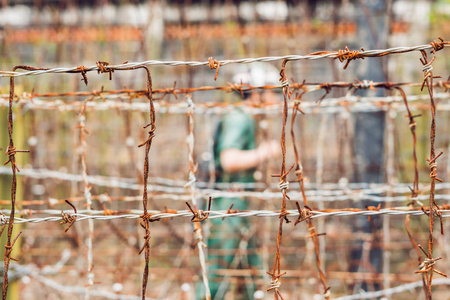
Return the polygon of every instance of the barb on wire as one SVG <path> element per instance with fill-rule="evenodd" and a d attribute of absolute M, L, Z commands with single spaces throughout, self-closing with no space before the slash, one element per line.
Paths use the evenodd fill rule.
<path fill-rule="evenodd" d="M 196 194 L 196 182 L 197 180 L 195 175 L 197 170 L 197 165 L 194 160 L 194 118 L 193 113 L 195 106 L 189 93 L 186 98 L 188 109 L 187 118 L 188 116 L 188 136 L 187 140 L 189 153 L 188 155 L 189 161 L 189 182 L 184 187 L 190 187 L 191 200 L 194 207 L 193 209 L 187 201 L 186 204 L 193 215 L 191 222 L 194 222 L 194 242 L 193 247 L 197 246 L 200 265 L 201 266 L 203 283 L 205 288 L 205 296 L 207 300 L 211 300 L 211 292 L 209 286 L 208 276 L 206 268 L 206 261 L 204 251 L 206 245 L 203 241 L 203 237 L 201 225 L 200 223 L 208 218 L 211 207 L 212 198 L 209 196 L 208 208 L 208 212 L 204 213 L 201 209 L 198 209 L 198 202 Z M 220 64 L 218 64 L 217 67 L 216 78 L 219 70 Z M 211 57 L 210 61 L 214 60 Z"/>
<path fill-rule="evenodd" d="M 410 187 L 411 193 L 411 200 L 408 206 L 412 209 L 414 208 L 414 204 L 417 202 L 422 206 L 424 205 L 419 201 L 417 199 L 420 191 L 419 186 L 419 176 L 417 154 L 416 150 L 417 146 L 416 130 L 416 125 L 415 118 L 421 115 L 413 115 L 410 110 L 406 94 L 401 87 L 396 87 L 402 96 L 409 120 L 409 126 L 411 133 L 413 141 L 413 151 L 414 173 L 414 177 L 413 188 Z M 409 238 L 412 245 L 416 252 L 418 259 L 419 266 L 422 265 L 423 261 L 421 253 L 417 243 L 412 235 L 409 224 L 410 222 L 410 215 L 405 216 L 405 227 Z M 428 290 L 427 288 L 425 274 L 422 274 L 423 289 L 426 295 L 428 295 Z"/>
<path fill-rule="evenodd" d="M 308 213 L 311 219 L 329 217 L 355 217 L 359 216 L 363 217 L 383 215 L 392 216 L 404 216 L 408 215 L 415 216 L 429 216 L 429 207 L 417 208 L 412 209 L 407 207 L 395 207 L 387 209 L 378 209 L 369 207 L 365 209 L 348 208 L 338 209 L 322 209 L 324 210 L 311 209 Z M 106 221 L 120 219 L 136 219 L 141 218 L 142 211 L 138 210 L 122 210 L 118 211 L 110 210 L 106 211 L 102 209 L 100 210 L 92 210 L 88 212 L 85 210 L 70 215 L 76 217 L 76 221 L 79 222 L 91 219 L 101 221 Z M 34 210 L 29 209 L 20 212 L 25 215 L 16 218 L 16 223 L 61 222 L 61 211 L 57 210 Z M 280 211 L 260 210 L 232 211 L 228 212 L 228 210 L 218 211 L 210 210 L 208 219 L 264 217 L 280 217 Z M 162 211 L 156 210 L 148 211 L 148 220 L 151 222 L 174 218 L 187 218 L 192 219 L 193 213 L 189 210 L 181 210 L 167 209 Z M 439 208 L 443 218 L 450 218 L 450 205 L 441 205 Z M 300 212 L 296 209 L 294 210 L 286 210 L 286 214 L 293 217 L 298 217 L 306 213 Z M 36 215 L 44 215 L 41 217 L 34 216 L 30 218 L 31 214 Z M 7 215 L 9 211 L 3 210 L 1 212 Z"/>
<path fill-rule="evenodd" d="M 431 119 L 430 140 L 430 158 L 426 160 L 429 161 L 431 182 L 430 186 L 429 211 L 429 228 L 428 251 L 426 254 L 427 258 L 423 262 L 428 261 L 432 259 L 433 245 L 434 216 L 437 216 L 441 219 L 441 232 L 443 235 L 442 215 L 435 200 L 435 191 L 436 181 L 443 181 L 437 177 L 437 171 L 436 173 L 437 165 L 436 160 L 441 156 L 442 152 L 436 156 L 435 146 L 436 132 L 436 104 L 433 95 L 433 78 L 438 78 L 441 76 L 433 76 L 432 69 L 433 69 L 432 64 L 435 58 L 435 57 L 428 61 L 427 53 L 422 49 L 422 57 L 420 60 L 423 66 L 424 78 L 421 90 L 426 86 L 430 97 L 431 111 L 432 121 Z M 427 264 L 424 272 L 427 286 L 427 299 L 432 299 L 432 292 L 431 292 L 433 268 L 435 261 L 431 264 Z M 434 53 L 437 51 L 434 45 Z M 431 265 L 431 269 L 428 269 Z"/>
<path fill-rule="evenodd" d="M 284 299 L 279 290 L 281 283 L 280 278 L 287 273 L 285 272 L 281 273 L 281 253 L 280 255 L 281 246 L 283 223 L 285 221 L 290 222 L 287 217 L 288 213 L 286 209 L 287 199 L 290 199 L 287 193 L 289 187 L 289 183 L 287 180 L 287 175 L 292 169 L 294 165 L 286 172 L 286 143 L 285 139 L 286 133 L 286 126 L 288 114 L 288 105 L 287 100 L 289 97 L 289 82 L 287 78 L 285 69 L 288 59 L 284 59 L 282 65 L 280 72 L 280 79 L 283 90 L 283 110 L 282 127 L 280 145 L 281 143 L 282 157 L 281 170 L 279 175 L 280 181 L 279 185 L 282 196 L 281 208 L 279 218 L 279 226 L 277 236 L 276 250 L 272 272 L 267 272 L 268 275 L 272 276 L 271 286 L 266 291 L 274 290 L 274 299 Z"/>
<path fill-rule="evenodd" d="M 65 212 L 61 211 L 62 220 L 60 223 L 61 225 L 65 224 L 69 224 L 69 225 L 65 230 L 64 232 L 67 233 L 67 232 L 73 225 L 76 221 L 77 220 L 76 213 L 77 215 L 77 210 L 75 206 L 68 200 L 66 198 L 65 202 L 73 208 L 75 216 L 68 213 L 63 213 Z"/>
<path fill-rule="evenodd" d="M 364 55 L 362 55 L 360 51 L 356 50 L 350 51 L 348 47 L 346 46 L 344 50 L 339 50 L 336 58 L 339 59 L 340 63 L 341 62 L 347 61 L 346 62 L 343 68 L 344 70 L 347 69 L 348 66 L 351 60 L 362 59 L 364 59 Z M 361 50 L 361 51 L 365 51 L 362 47 Z"/>
<path fill-rule="evenodd" d="M 86 207 L 87 211 L 91 210 L 92 201 L 91 188 L 89 185 L 87 177 L 87 149 L 86 136 L 87 132 L 85 124 L 86 117 L 85 113 L 87 100 L 85 100 L 78 117 L 79 119 L 79 123 L 78 127 L 80 131 L 79 139 L 81 146 L 82 150 L 80 154 L 81 158 L 81 170 L 84 186 L 84 194 L 86 202 Z M 88 220 L 88 236 L 86 244 L 87 244 L 87 288 L 85 298 L 86 300 L 90 300 L 90 293 L 91 287 L 94 283 L 94 273 L 92 272 L 93 266 L 93 251 L 94 229 L 94 224 L 93 220 Z M 84 73 L 81 74 L 85 77 Z M 70 227 L 73 223 L 70 224 L 69 229 Z"/>
<path fill-rule="evenodd" d="M 216 61 L 212 59 L 213 65 L 217 72 L 218 67 L 230 64 L 242 63 L 269 62 L 284 60 L 296 61 L 297 60 L 313 60 L 329 58 L 334 59 L 338 59 L 342 62 L 346 62 L 345 66 L 346 68 L 351 60 L 360 59 L 367 57 L 381 57 L 387 55 L 405 53 L 415 51 L 423 51 L 432 49 L 432 53 L 449 46 L 450 42 L 442 40 L 439 42 L 434 41 L 428 44 L 409 47 L 396 47 L 387 49 L 369 50 L 350 50 L 346 47 L 344 50 L 332 51 L 320 51 L 305 55 L 295 55 L 275 56 Z M 206 61 L 168 61 L 149 60 L 141 62 L 127 62 L 117 65 L 109 65 L 104 62 L 98 61 L 96 66 L 92 66 L 83 68 L 83 72 L 97 71 L 102 73 L 105 72 L 109 73 L 110 79 L 114 70 L 128 70 L 136 67 L 160 65 L 167 66 L 210 66 L 210 60 Z M 0 77 L 11 77 L 37 75 L 48 73 L 65 73 L 82 72 L 78 67 L 64 68 L 60 67 L 51 69 L 30 70 L 27 72 L 0 72 Z"/>
<path fill-rule="evenodd" d="M 98 74 L 103 73 L 109 73 L 109 80 L 112 80 L 112 73 L 113 73 L 115 68 L 111 66 L 109 66 L 109 63 L 104 61 L 97 61 L 96 63 L 98 70 L 97 68 L 97 72 Z M 88 70 L 84 69 L 84 73 L 81 74 L 84 74 Z M 123 69 L 126 70 L 130 70 L 127 68 Z"/>
<path fill-rule="evenodd" d="M 215 61 L 213 57 L 209 57 L 208 62 L 209 68 L 212 69 L 216 69 L 216 71 L 214 79 L 216 81 L 218 76 L 220 65 L 221 67 L 221 62 L 216 60 Z"/>
<path fill-rule="evenodd" d="M 86 73 L 88 69 L 83 65 L 82 65 L 76 68 L 72 71 L 68 72 L 69 73 L 80 73 L 82 77 L 81 81 L 83 81 L 87 87 L 88 83 L 88 79 Z"/>
<path fill-rule="evenodd" d="M 208 203 L 208 212 L 205 213 L 203 210 L 197 209 L 193 209 L 189 202 L 186 202 L 186 204 L 191 212 L 192 212 L 193 216 L 191 220 L 191 222 L 202 222 L 208 218 L 209 216 L 209 211 L 211 211 L 211 203 L 212 199 L 210 196 Z M 196 205 L 193 206 L 196 207 Z"/>
<path fill-rule="evenodd" d="M 7 296 L 8 282 L 8 273 L 11 256 L 12 248 L 15 241 L 11 243 L 12 234 L 14 225 L 16 198 L 16 192 L 17 184 L 16 171 L 20 173 L 20 171 L 16 164 L 16 158 L 15 156 L 17 152 L 29 152 L 26 150 L 16 150 L 13 138 L 13 119 L 12 104 L 15 93 L 14 77 L 10 77 L 10 82 L 9 106 L 8 115 L 8 126 L 9 144 L 5 154 L 8 155 L 8 159 L 4 165 L 11 163 L 12 174 L 11 191 L 11 211 L 8 224 L 7 238 L 7 242 L 5 246 L 6 250 L 4 256 L 4 270 L 2 294 L 3 300 L 6 300 Z M 14 67 L 12 71 L 14 72 L 18 69 L 23 69 L 32 71 L 39 70 L 45 70 L 43 69 L 34 68 L 29 66 L 20 65 Z M 20 235 L 20 233 L 16 238 Z"/>
<path fill-rule="evenodd" d="M 422 86 L 423 83 L 405 82 L 375 82 L 367 80 L 361 80 L 355 79 L 355 82 L 329 82 L 323 83 L 302 81 L 302 83 L 297 83 L 291 78 L 292 83 L 289 84 L 290 94 L 291 97 L 293 93 L 303 91 L 296 98 L 300 97 L 305 93 L 312 92 L 323 89 L 345 88 L 357 90 L 360 89 L 369 89 L 376 90 L 376 88 L 381 88 L 390 89 L 398 87 L 405 87 Z M 153 95 L 161 95 L 160 98 L 154 98 L 154 100 L 163 100 L 166 95 L 173 94 L 177 100 L 178 94 L 191 94 L 194 92 L 201 92 L 214 91 L 235 92 L 240 93 L 255 90 L 278 90 L 283 88 L 282 85 L 274 85 L 254 86 L 246 84 L 233 84 L 229 83 L 225 86 L 210 86 L 188 87 L 176 87 L 176 80 L 172 88 L 156 88 L 152 89 Z M 18 99 L 26 98 L 30 99 L 48 97 L 90 96 L 99 97 L 102 101 L 106 99 L 102 96 L 110 95 L 112 96 L 125 95 L 135 98 L 145 96 L 146 90 L 123 89 L 117 90 L 103 90 L 103 87 L 101 91 L 82 92 L 46 93 L 25 93 L 22 95 L 17 95 Z M 450 77 L 449 79 L 434 82 L 432 86 L 442 88 L 446 92 L 450 84 Z"/>
<path fill-rule="evenodd" d="M 294 226 L 303 221 L 307 222 L 308 229 L 310 233 L 310 236 L 313 242 L 315 251 L 316 263 L 319 274 L 324 291 L 324 299 L 329 300 L 331 295 L 330 288 L 326 283 L 325 275 L 322 269 L 322 264 L 320 258 L 320 246 L 318 236 L 316 229 L 311 219 L 311 213 L 312 209 L 308 206 L 308 202 L 305 191 L 304 184 L 303 171 L 303 167 L 301 163 L 296 143 L 294 126 L 298 111 L 303 112 L 300 108 L 300 103 L 301 95 L 298 95 L 295 102 L 292 110 L 291 125 L 291 136 L 295 158 L 295 173 L 297 176 L 297 180 L 296 180 L 299 184 L 304 204 L 304 209 L 302 209 L 296 200 L 296 204 L 299 214 L 298 219 L 295 221 Z"/>
<path fill-rule="evenodd" d="M 141 225 L 145 230 L 144 243 L 139 253 L 140 255 L 145 249 L 145 262 L 142 285 L 142 299 L 145 300 L 149 273 L 150 247 L 150 222 L 159 220 L 148 213 L 147 207 L 148 205 L 148 195 L 147 188 L 149 172 L 149 153 L 151 146 L 153 137 L 155 136 L 156 125 L 155 120 L 155 112 L 152 94 L 152 80 L 149 68 L 143 65 L 136 66 L 131 66 L 120 68 L 120 70 L 130 70 L 143 69 L 146 71 L 147 83 L 147 90 L 145 94 L 149 101 L 149 105 L 150 121 L 144 128 L 150 127 L 147 140 L 138 146 L 139 147 L 145 146 L 144 171 L 143 200 L 142 200 L 144 213 L 139 216 L 142 220 Z M 110 65 L 106 62 L 98 61 L 97 64 L 99 73 L 109 73 L 109 78 L 111 81 L 113 72 L 119 68 Z"/>

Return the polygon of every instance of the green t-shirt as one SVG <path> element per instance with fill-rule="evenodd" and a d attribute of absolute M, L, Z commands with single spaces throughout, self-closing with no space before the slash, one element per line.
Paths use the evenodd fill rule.
<path fill-rule="evenodd" d="M 223 150 L 232 148 L 242 150 L 250 150 L 255 149 L 255 122 L 249 115 L 240 109 L 236 109 L 223 117 L 215 143 L 216 143 L 215 152 L 215 162 L 221 171 L 218 180 L 220 182 L 242 182 L 246 183 L 250 182 L 254 182 L 254 176 L 253 178 L 254 169 L 230 173 L 224 172 L 220 166 L 220 154 Z"/>

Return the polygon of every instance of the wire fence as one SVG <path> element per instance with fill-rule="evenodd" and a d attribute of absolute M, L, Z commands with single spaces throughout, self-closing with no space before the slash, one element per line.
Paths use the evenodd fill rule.
<path fill-rule="evenodd" d="M 274 266 L 267 270 L 271 280 L 266 291 L 273 292 L 275 299 L 283 299 L 282 278 L 289 276 L 284 270 L 286 264 L 283 258 L 283 231 L 288 223 L 298 224 L 305 222 L 313 245 L 314 259 L 321 285 L 321 292 L 325 299 L 332 299 L 332 286 L 328 280 L 323 253 L 323 228 L 314 219 L 390 216 L 404 217 L 408 237 L 419 261 L 416 273 L 423 277 L 421 283 L 427 299 L 432 299 L 432 286 L 436 284 L 449 285 L 448 280 L 433 280 L 434 273 L 447 277 L 434 267 L 445 265 L 433 254 L 436 238 L 434 231 L 435 222 L 440 221 L 440 234 L 444 235 L 444 220 L 450 216 L 450 205 L 438 201 L 449 201 L 448 184 L 442 183 L 437 171 L 437 161 L 443 152 L 436 153 L 436 111 L 449 111 L 448 96 L 449 81 L 436 81 L 432 72 L 435 55 L 429 60 L 428 55 L 448 47 L 450 43 L 441 38 L 426 45 L 375 50 L 356 50 L 320 51 L 309 54 L 224 60 L 216 60 L 210 56 L 208 61 L 148 61 L 113 65 L 99 60 L 95 66 L 64 68 L 36 68 L 29 66 L 15 66 L 11 72 L 2 70 L 0 77 L 10 77 L 10 95 L 1 97 L 0 102 L 8 108 L 8 128 L 9 144 L 6 151 L 11 168 L 0 167 L 0 173 L 11 177 L 11 199 L 0 201 L 11 205 L 11 209 L 0 211 L 1 234 L 7 228 L 7 239 L 4 260 L 3 299 L 7 297 L 9 277 L 13 272 L 22 272 L 57 290 L 93 297 L 103 297 L 113 299 L 135 299 L 135 297 L 99 291 L 95 288 L 94 251 L 97 239 L 94 228 L 94 221 L 111 221 L 119 219 L 136 219 L 144 230 L 144 240 L 138 251 L 144 253 L 145 261 L 142 274 L 142 299 L 146 299 L 148 284 L 151 279 L 151 264 L 150 237 L 159 220 L 171 233 L 176 232 L 171 220 L 189 218 L 194 225 L 192 236 L 197 253 L 206 300 L 211 298 L 203 231 L 208 219 L 263 217 L 278 218 L 276 244 L 272 250 Z M 361 184 L 345 183 L 330 185 L 323 184 L 320 173 L 316 179 L 316 186 L 305 181 L 303 165 L 300 158 L 294 125 L 298 114 L 351 111 L 373 111 L 378 110 L 407 112 L 412 140 L 412 167 L 414 178 L 413 184 Z M 193 92 L 211 91 L 243 93 L 254 90 L 277 90 L 282 92 L 283 103 L 244 108 L 256 114 L 282 115 L 280 144 L 282 151 L 281 167 L 277 178 L 279 191 L 274 191 L 273 185 L 261 184 L 261 191 L 248 189 L 258 188 L 257 183 L 250 186 L 197 181 L 197 162 L 194 152 L 195 137 L 194 114 L 225 113 L 243 104 L 229 104 L 194 101 Z M 52 222 L 67 224 L 64 231 L 70 233 L 73 225 L 87 221 L 85 287 L 67 287 L 53 281 L 31 267 L 13 264 L 12 250 L 21 233 L 13 234 L 14 224 Z M 53 110 L 78 112 L 77 139 L 80 174 L 72 174 L 49 169 L 19 168 L 16 154 L 30 151 L 17 149 L 13 127 L 16 108 L 25 111 Z M 143 167 L 136 178 L 91 175 L 89 161 L 93 150 L 87 151 L 86 135 L 89 124 L 85 115 L 91 110 L 139 111 L 145 113 L 146 124 L 139 134 L 143 142 L 138 147 L 143 148 Z M 325 83 L 298 83 L 288 79 L 288 63 L 297 60 L 337 59 L 344 64 L 344 70 L 354 60 L 406 53 L 420 50 L 424 78 L 422 83 L 402 83 L 362 81 Z M 221 67 L 232 64 L 282 61 L 279 86 L 252 86 L 240 84 L 181 88 L 153 89 L 150 66 L 176 66 L 207 67 L 215 71 L 215 80 L 219 76 Z M 147 88 L 143 90 L 128 90 L 37 94 L 33 93 L 15 94 L 15 81 L 24 76 L 35 76 L 53 73 L 78 73 L 87 86 L 89 72 L 107 73 L 110 80 L 115 72 L 139 70 L 145 72 Z M 187 114 L 188 165 L 186 181 L 182 181 L 159 177 L 152 166 L 152 161 L 158 159 L 150 154 L 153 139 L 161 129 L 157 119 L 157 113 Z M 46 200 L 18 200 L 18 175 L 36 179 L 53 179 L 83 184 L 83 197 L 50 198 Z M 415 115 L 411 113 L 411 108 L 430 109 L 431 115 L 429 170 L 430 184 L 420 184 Z M 239 211 L 231 207 L 227 210 L 215 210 L 213 199 L 219 197 L 253 198 L 259 200 L 282 199 L 280 208 Z M 410 216 L 428 216 L 428 247 L 421 247 L 409 228 Z M 324 208 L 323 202 L 374 200 L 384 204 L 392 202 L 410 202 L 405 206 L 386 207 L 378 206 L 335 208 Z M 408 285 L 362 294 L 356 294 L 338 299 L 359 299 L 365 297 L 378 297 L 416 288 L 420 285 L 415 282 Z M 113 196 L 91 193 L 92 186 L 97 186 L 138 191 L 142 196 Z M 397 92 L 400 96 L 378 97 L 359 97 L 352 94 L 358 90 L 380 88 Z M 184 210 L 170 208 L 158 209 L 153 205 L 156 199 L 186 201 Z M 118 203 L 142 201 L 142 209 L 109 209 L 108 205 L 113 201 Z M 403 87 L 417 87 L 428 90 L 429 96 L 407 95 Z M 49 205 L 66 204 L 66 210 L 35 209 L 33 205 Z M 332 89 L 347 89 L 347 97 L 327 98 Z M 304 95 L 316 91 L 325 91 L 316 101 L 303 100 Z M 291 119 L 290 133 L 292 144 L 287 143 L 287 130 L 289 115 Z M 184 101 L 165 101 L 169 95 L 178 100 L 180 94 L 186 94 Z M 325 127 L 321 126 L 318 139 L 324 139 Z M 288 165 L 289 153 L 293 154 L 293 165 Z M 97 200 L 104 209 L 94 209 Z M 201 201 L 208 204 L 208 209 L 202 209 Z M 361 261 L 367 263 L 367 250 Z M 442 89 L 442 93 L 434 94 L 434 89 Z M 288 209 L 295 201 L 296 209 Z M 363 242 L 370 247 L 373 240 Z M 387 160 L 392 162 L 394 158 L 388 156 Z M 70 98 L 63 101 L 54 98 Z M 136 99 L 145 96 L 145 101 Z"/>

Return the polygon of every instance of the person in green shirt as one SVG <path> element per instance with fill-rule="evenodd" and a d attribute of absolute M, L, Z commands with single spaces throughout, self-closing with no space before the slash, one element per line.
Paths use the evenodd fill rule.
<path fill-rule="evenodd" d="M 214 143 L 214 158 L 216 167 L 218 171 L 217 182 L 228 183 L 236 182 L 243 183 L 251 183 L 255 181 L 254 176 L 257 167 L 263 162 L 280 155 L 281 149 L 279 142 L 272 140 L 263 142 L 257 147 L 255 139 L 255 120 L 241 108 L 238 108 L 223 116 L 218 126 Z M 253 268 L 258 275 L 257 270 L 262 268 L 262 264 L 256 248 L 254 239 L 250 235 L 248 218 L 211 219 L 212 225 L 207 243 L 208 249 L 209 283 L 212 299 L 222 299 L 229 286 L 228 282 L 220 275 L 215 272 L 220 269 Z M 233 78 L 234 83 L 247 84 L 253 86 L 278 85 L 278 71 L 272 66 L 268 64 L 256 64 L 237 74 Z M 279 97 L 273 90 L 254 91 L 244 92 L 244 99 L 246 106 L 254 106 L 267 103 L 277 102 Z M 249 210 L 247 198 L 236 198 L 222 197 L 213 199 L 213 210 L 227 210 L 232 204 L 234 209 L 241 211 Z M 244 284 L 237 284 L 237 291 L 242 299 L 254 299 L 255 287 L 251 280 L 246 280 L 242 277 L 238 279 Z M 237 257 L 238 249 L 245 247 L 248 254 Z"/>

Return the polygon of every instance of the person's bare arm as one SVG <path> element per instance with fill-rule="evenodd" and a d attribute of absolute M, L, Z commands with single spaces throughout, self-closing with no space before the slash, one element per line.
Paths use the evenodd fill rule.
<path fill-rule="evenodd" d="M 263 142 L 258 148 L 251 150 L 243 150 L 232 148 L 227 149 L 223 150 L 220 154 L 220 162 L 222 167 L 224 171 L 231 173 L 235 172 L 242 171 L 256 167 L 261 163 L 269 158 L 278 156 L 281 152 L 280 146 L 278 142 L 274 141 L 269 141 L 267 142 Z"/>

